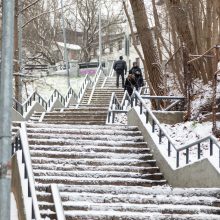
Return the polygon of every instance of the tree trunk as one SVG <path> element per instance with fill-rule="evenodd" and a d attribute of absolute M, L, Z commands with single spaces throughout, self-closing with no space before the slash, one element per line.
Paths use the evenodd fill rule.
<path fill-rule="evenodd" d="M 15 0 L 15 7 L 14 24 L 14 61 L 15 59 L 14 67 L 14 71 L 15 75 L 14 82 L 15 86 L 14 84 L 15 91 L 14 89 L 14 96 L 17 101 L 22 102 L 22 98 L 21 83 L 21 77 L 19 75 L 20 68 L 19 65 L 19 50 L 18 33 L 18 23 L 19 5 L 18 0 Z"/>
<path fill-rule="evenodd" d="M 155 45 L 154 40 L 151 29 L 150 28 L 148 19 L 145 8 L 144 1 L 145 0 L 130 0 L 130 2 L 132 9 L 137 30 L 140 40 L 143 51 L 147 69 L 149 76 L 149 78 L 156 95 L 163 95 L 164 93 L 164 86 L 163 75 L 161 66 L 159 58 L 158 51 Z"/>
<path fill-rule="evenodd" d="M 167 0 L 167 5 L 170 9 L 171 14 L 171 18 L 175 21 L 178 35 L 180 39 L 181 43 L 185 43 L 187 45 L 186 46 L 191 54 L 196 54 L 196 47 L 194 43 L 188 23 L 187 12 L 186 14 L 186 9 L 183 8 L 180 0 Z M 193 74 L 195 78 L 198 77 L 199 70 L 201 70 L 200 66 L 201 64 L 196 62 L 195 64 L 194 62 L 195 71 L 194 71 L 190 74 Z M 204 84 L 205 83 L 209 82 L 208 81 L 207 75 L 201 71 L 199 75 L 201 74 Z"/>

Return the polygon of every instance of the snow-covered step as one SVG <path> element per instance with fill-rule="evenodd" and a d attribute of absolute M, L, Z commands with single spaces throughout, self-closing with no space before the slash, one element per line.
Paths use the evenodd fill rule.
<path fill-rule="evenodd" d="M 97 140 L 110 141 L 108 140 L 115 141 L 121 141 L 125 142 L 129 141 L 138 142 L 143 142 L 143 136 L 132 136 L 114 135 L 108 135 L 102 134 L 104 135 L 87 134 L 89 133 L 83 134 L 77 134 L 71 135 L 73 134 L 57 133 L 28 133 L 28 137 L 31 139 L 32 138 L 46 139 L 45 138 L 51 139 L 55 138 L 60 139 L 69 139 L 76 140 L 80 139 L 80 140 L 84 139 L 89 140 Z"/>
<path fill-rule="evenodd" d="M 128 201 L 133 199 L 128 197 L 127 198 L 122 195 L 118 195 L 118 197 L 115 195 L 107 195 L 103 194 L 99 195 L 99 199 L 98 202 L 94 202 L 95 198 L 93 197 L 82 201 L 85 195 L 75 194 L 64 195 L 61 192 L 61 197 L 63 200 L 62 204 L 65 211 L 77 211 L 81 210 L 86 211 L 108 211 L 108 210 L 124 212 L 143 212 L 147 213 L 158 212 L 160 211 L 164 214 L 176 214 L 174 213 L 183 214 L 197 214 L 198 212 L 202 213 L 219 215 L 220 211 L 219 207 L 210 206 L 213 204 L 209 204 L 208 198 L 202 198 L 198 201 L 198 197 L 192 198 L 188 198 L 174 197 L 171 199 L 168 197 L 162 197 L 154 198 L 150 196 L 143 198 L 138 199 L 137 194 L 133 201 Z M 53 204 L 45 197 L 50 194 L 40 195 L 38 194 L 40 199 L 43 199 L 38 203 L 45 209 L 49 209 L 53 211 L 54 209 Z M 142 199 L 147 202 L 139 201 Z M 175 203 L 172 202 L 175 201 Z"/>
<path fill-rule="evenodd" d="M 65 211 L 65 215 L 67 220 L 86 220 L 90 219 L 101 220 L 113 220 L 111 219 L 118 220 L 166 220 L 170 219 L 177 220 L 184 220 L 188 219 L 193 220 L 215 220 L 219 219 L 219 216 L 215 215 L 207 214 L 196 214 L 192 216 L 191 214 L 187 214 L 183 215 L 179 214 L 161 214 L 161 212 L 154 212 L 150 213 L 140 212 L 127 212 L 113 211 L 109 210 L 111 211 Z"/>
<path fill-rule="evenodd" d="M 90 145 L 94 144 L 96 146 L 100 146 L 119 147 L 135 147 L 139 148 L 143 147 L 147 147 L 147 146 L 146 142 L 141 142 L 125 141 L 121 141 L 95 140 L 87 140 L 89 139 L 84 140 L 76 139 L 78 140 L 68 139 L 60 139 L 54 138 L 46 139 L 40 138 L 42 139 L 34 138 L 30 138 L 29 140 L 29 144 L 32 145 Z"/>
<path fill-rule="evenodd" d="M 96 135 L 110 135 L 114 136 L 119 135 L 123 135 L 124 137 L 128 136 L 130 137 L 137 136 L 141 136 L 141 132 L 139 131 L 134 131 L 117 129 L 111 130 L 113 129 L 106 130 L 108 129 L 102 130 L 104 129 L 93 129 L 86 127 L 84 128 L 74 128 L 70 129 L 64 128 L 61 130 L 58 128 L 27 128 L 27 132 L 30 134 L 31 133 L 42 133 L 40 134 L 47 133 L 66 134 L 77 135 L 77 134 Z"/>
<path fill-rule="evenodd" d="M 160 212 L 164 214 L 189 214 L 194 215 L 192 214 L 197 214 L 198 212 L 206 214 L 210 214 L 219 215 L 220 213 L 220 208 L 214 207 L 204 206 L 202 205 L 203 203 L 197 205 L 193 205 L 189 204 L 184 205 L 180 203 L 180 205 L 174 204 L 160 204 L 157 200 L 157 203 L 151 204 L 145 203 L 147 204 L 119 203 L 121 202 L 113 203 L 108 203 L 108 198 L 107 200 L 104 195 L 104 199 L 102 203 L 95 203 L 81 202 L 80 200 L 80 204 L 76 201 L 72 203 L 70 202 L 63 203 L 64 209 L 67 211 L 73 211 L 73 212 L 78 210 L 93 211 L 108 211 L 108 210 L 124 212 L 130 212 L 151 213 Z M 152 200 L 146 201 L 149 202 L 154 202 L 153 198 Z M 161 203 L 165 202 L 167 202 L 162 200 Z"/>
<path fill-rule="evenodd" d="M 74 128 L 83 129 L 83 128 L 88 129 L 94 129 L 117 130 L 134 131 L 138 131 L 138 128 L 136 126 L 132 126 L 116 125 L 104 125 L 102 126 L 92 125 L 88 127 L 87 125 L 68 125 L 63 124 L 59 125 L 55 125 L 43 123 L 38 124 L 34 123 L 28 123 L 27 126 L 27 128 L 48 128 L 48 129 L 52 128 L 69 129 L 71 129 L 70 130 Z"/>
<path fill-rule="evenodd" d="M 84 196 L 97 197 L 96 201 L 97 200 L 103 201 L 103 194 L 108 198 L 113 198 L 120 197 L 113 202 L 117 203 L 121 198 L 121 201 L 125 200 L 126 201 L 133 201 L 135 202 L 130 204 L 143 204 L 142 199 L 149 201 L 145 204 L 167 204 L 200 205 L 218 207 L 219 209 L 220 200 L 218 197 L 219 190 L 205 189 L 196 189 L 192 188 L 188 189 L 173 189 L 168 187 L 160 186 L 151 187 L 131 186 L 123 187 L 125 186 L 99 185 L 85 185 L 81 186 L 75 185 L 65 185 L 59 184 L 59 191 L 62 193 L 63 197 L 70 195 L 76 197 Z M 46 198 L 51 194 L 48 193 L 41 193 L 49 187 L 49 184 L 37 184 L 38 195 L 42 196 Z"/>
<path fill-rule="evenodd" d="M 150 149 L 148 148 L 140 148 L 122 147 L 111 147 L 111 148 L 104 146 L 96 146 L 90 145 L 86 146 L 72 145 L 65 145 L 61 146 L 57 145 L 50 146 L 46 145 L 29 145 L 30 150 L 34 151 L 39 150 L 43 150 L 44 152 L 51 151 L 51 150 L 55 152 L 93 152 L 101 153 L 99 152 L 110 153 L 116 153 L 133 154 L 131 153 L 139 154 L 143 154 L 150 153 Z"/>
<path fill-rule="evenodd" d="M 64 166 L 67 165 L 83 165 L 102 166 L 128 166 L 147 167 L 154 166 L 156 165 L 156 161 L 154 160 L 139 160 L 131 159 L 127 160 L 123 159 L 101 158 L 94 158 L 90 159 L 86 158 L 77 159 L 79 158 L 74 159 L 64 158 L 57 158 L 37 157 L 33 157 L 32 155 L 32 163 L 35 164 L 64 164 Z"/>
<path fill-rule="evenodd" d="M 75 125 L 79 124 L 92 125 L 101 125 L 105 124 L 105 119 L 104 117 L 100 119 L 88 120 L 90 119 L 80 120 L 73 119 L 71 120 L 62 120 L 62 121 L 58 119 L 59 120 L 44 120 L 44 122 L 54 124 L 66 124 Z"/>
<path fill-rule="evenodd" d="M 45 173 L 48 170 L 61 170 L 66 172 L 67 171 L 75 171 L 73 170 L 80 171 L 111 171 L 126 172 L 143 173 L 141 174 L 155 173 L 159 172 L 159 168 L 155 166 L 142 167 L 134 166 L 116 166 L 118 165 L 111 166 L 105 165 L 99 166 L 85 165 L 75 164 L 77 165 L 67 164 L 63 165 L 62 163 L 58 164 L 49 164 L 51 165 L 46 164 L 42 164 L 38 163 L 40 164 L 33 164 L 33 169 L 41 169 L 45 170 Z M 153 163 L 150 164 L 153 165 Z"/>
<path fill-rule="evenodd" d="M 80 178 L 75 177 L 71 177 L 53 176 L 35 176 L 35 179 L 36 183 L 48 183 L 50 184 L 55 183 L 59 184 L 59 183 L 75 185 L 114 185 L 133 186 L 142 186 L 149 187 L 157 185 L 163 185 L 167 182 L 164 180 L 155 180 L 147 179 L 127 178 L 115 178 L 111 177 L 107 178 L 86 178 L 78 177 Z"/>
<path fill-rule="evenodd" d="M 40 169 L 36 170 L 35 168 L 34 173 L 34 175 L 37 176 L 50 176 L 69 177 L 74 177 L 93 178 L 107 178 L 111 177 L 116 178 L 116 177 L 129 178 L 138 178 L 147 179 L 158 180 L 163 178 L 162 173 L 145 174 L 137 173 L 110 171 L 67 171 L 63 172 L 61 171 L 43 170 Z"/>
<path fill-rule="evenodd" d="M 220 195 L 220 189 L 198 188 L 173 188 L 166 185 L 167 186 L 157 186 L 149 188 L 142 187 L 138 186 L 130 186 L 126 187 L 120 186 L 102 186 L 98 185 L 94 186 L 78 186 L 64 185 L 60 184 L 59 187 L 60 191 L 67 192 L 76 192 L 83 193 L 81 192 L 96 193 L 105 193 L 109 194 L 111 193 L 115 195 L 122 194 L 129 194 L 127 195 L 135 194 L 146 195 L 156 197 L 164 196 L 166 197 L 179 196 L 183 198 L 187 198 L 196 197 L 198 202 L 199 199 L 200 201 L 200 197 L 204 197 L 209 198 L 210 203 L 215 203 L 216 199 L 219 203 Z M 219 204 L 214 205 L 220 207 Z"/>
<path fill-rule="evenodd" d="M 61 158 L 76 159 L 80 158 L 91 159 L 99 159 L 97 158 L 104 159 L 121 159 L 126 158 L 126 160 L 132 160 L 130 159 L 139 160 L 149 160 L 153 158 L 153 155 L 151 154 L 140 154 L 142 155 L 136 154 L 131 154 L 115 153 L 111 153 L 105 154 L 107 153 L 87 152 L 65 152 L 47 151 L 46 152 L 43 150 L 31 150 L 31 156 L 33 157 L 37 157 L 56 158 Z"/>

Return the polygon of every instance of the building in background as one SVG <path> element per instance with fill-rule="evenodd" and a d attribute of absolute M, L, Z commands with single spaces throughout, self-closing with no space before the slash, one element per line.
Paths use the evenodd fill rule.
<path fill-rule="evenodd" d="M 143 65 L 140 58 L 137 53 L 133 45 L 136 44 L 142 54 L 143 54 L 138 35 L 136 33 L 135 36 L 135 42 L 133 42 L 131 35 L 130 33 L 128 36 L 126 41 L 126 37 L 125 33 L 121 33 L 119 34 L 111 35 L 107 37 L 103 36 L 102 41 L 102 57 L 103 61 L 112 60 L 116 60 L 122 55 L 127 62 L 127 64 L 129 68 L 131 67 L 133 62 L 135 61 L 139 64 L 142 69 Z M 90 61 L 96 61 L 98 60 L 99 48 L 98 42 L 93 43 L 92 56 L 92 60 Z"/>

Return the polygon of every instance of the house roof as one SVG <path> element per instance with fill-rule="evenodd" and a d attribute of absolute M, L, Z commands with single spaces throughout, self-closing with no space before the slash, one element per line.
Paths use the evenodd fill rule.
<path fill-rule="evenodd" d="M 67 43 L 66 45 L 67 49 L 74 50 L 81 50 L 81 47 L 79 45 L 71 44 Z M 64 48 L 64 46 L 65 46 L 63 42 L 57 42 L 57 43 L 60 47 Z"/>

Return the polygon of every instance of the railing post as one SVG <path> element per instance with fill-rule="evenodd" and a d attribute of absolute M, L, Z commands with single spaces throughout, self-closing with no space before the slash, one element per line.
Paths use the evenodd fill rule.
<path fill-rule="evenodd" d="M 179 151 L 177 151 L 176 160 L 176 166 L 178 169 L 179 165 Z"/>
<path fill-rule="evenodd" d="M 159 130 L 159 144 L 161 144 L 162 140 L 162 132 L 160 128 Z"/>
<path fill-rule="evenodd" d="M 149 119 L 149 114 L 147 110 L 146 111 L 146 123 L 148 123 Z"/>
<path fill-rule="evenodd" d="M 108 123 L 110 123 L 111 112 L 109 110 L 108 115 Z"/>
<path fill-rule="evenodd" d="M 154 134 L 155 128 L 155 122 L 152 118 L 152 131 Z"/>
<path fill-rule="evenodd" d="M 140 103 L 140 114 L 142 114 L 143 110 L 143 106 L 141 101 Z"/>
<path fill-rule="evenodd" d="M 200 156 L 201 147 L 199 146 L 201 146 L 199 142 L 198 145 L 198 159 L 200 159 L 201 155 Z"/>
<path fill-rule="evenodd" d="M 190 163 L 189 162 L 189 148 L 187 148 L 186 151 L 186 164 Z"/>
<path fill-rule="evenodd" d="M 172 156 L 171 155 L 171 144 L 169 140 L 168 141 L 168 157 Z"/>
<path fill-rule="evenodd" d="M 210 156 L 214 155 L 213 154 L 213 141 L 214 140 L 210 139 Z"/>
<path fill-rule="evenodd" d="M 135 106 L 137 106 L 137 95 L 135 93 Z"/>
<path fill-rule="evenodd" d="M 115 112 L 113 110 L 112 115 L 112 125 L 114 123 L 115 117 Z"/>

